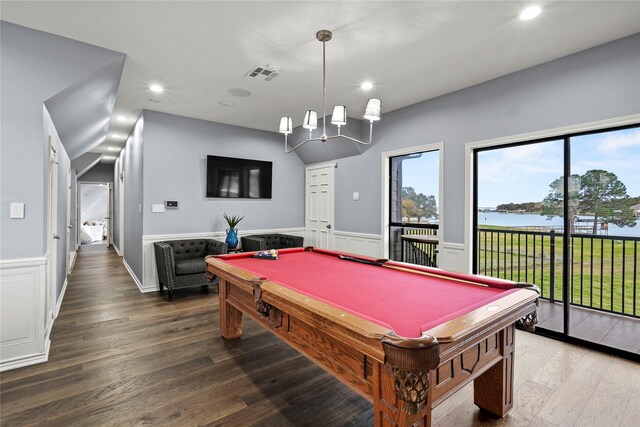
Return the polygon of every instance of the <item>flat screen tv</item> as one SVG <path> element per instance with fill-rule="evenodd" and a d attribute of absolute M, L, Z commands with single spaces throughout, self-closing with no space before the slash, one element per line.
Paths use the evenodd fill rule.
<path fill-rule="evenodd" d="M 207 197 L 214 198 L 238 198 L 261 199 L 271 199 L 272 195 L 272 162 L 256 160 L 215 156 L 207 156 Z"/>

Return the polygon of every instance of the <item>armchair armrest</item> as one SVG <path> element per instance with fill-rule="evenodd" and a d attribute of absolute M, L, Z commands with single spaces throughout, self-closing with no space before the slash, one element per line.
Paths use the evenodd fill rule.
<path fill-rule="evenodd" d="M 281 247 L 283 248 L 302 247 L 303 245 L 304 238 L 300 236 L 281 234 Z"/>
<path fill-rule="evenodd" d="M 158 280 L 168 288 L 172 289 L 174 285 L 175 269 L 175 263 L 173 250 L 172 246 L 164 242 L 154 242 L 154 249 L 158 275 Z"/>
<path fill-rule="evenodd" d="M 244 252 L 261 251 L 266 250 L 266 244 L 264 239 L 254 236 L 246 236 L 241 238 L 242 249 Z"/>
<path fill-rule="evenodd" d="M 228 250 L 228 246 L 226 242 L 221 241 L 213 239 L 207 239 L 206 255 L 215 255 L 226 254 Z"/>

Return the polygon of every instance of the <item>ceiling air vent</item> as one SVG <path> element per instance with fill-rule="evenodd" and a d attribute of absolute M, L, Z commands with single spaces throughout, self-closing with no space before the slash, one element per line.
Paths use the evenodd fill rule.
<path fill-rule="evenodd" d="M 272 80 L 279 75 L 278 71 L 280 67 L 273 65 L 269 64 L 265 66 L 255 66 L 244 75 L 253 78 L 258 78 L 263 80 L 268 81 Z"/>

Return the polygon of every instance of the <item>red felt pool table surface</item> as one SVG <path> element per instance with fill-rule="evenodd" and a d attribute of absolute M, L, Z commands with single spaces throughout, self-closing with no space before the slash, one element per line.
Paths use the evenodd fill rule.
<path fill-rule="evenodd" d="M 409 271 L 366 264 L 340 259 L 338 253 L 316 249 L 312 251 L 298 248 L 279 250 L 279 260 L 268 260 L 252 258 L 253 252 L 219 256 L 225 262 L 253 273 L 266 279 L 392 330 L 398 335 L 413 338 L 430 329 L 517 291 L 510 282 L 484 277 L 457 274 L 431 268 L 422 268 L 388 261 L 387 266 L 413 269 Z"/>

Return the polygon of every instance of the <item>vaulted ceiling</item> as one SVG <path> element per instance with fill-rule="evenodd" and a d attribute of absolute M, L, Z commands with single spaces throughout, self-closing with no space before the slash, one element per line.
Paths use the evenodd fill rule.
<path fill-rule="evenodd" d="M 333 40 L 327 43 L 327 104 L 346 104 L 350 116 L 360 118 L 367 98 L 375 96 L 383 99 L 383 113 L 461 89 L 632 34 L 640 32 L 640 1 L 541 1 L 542 14 L 534 20 L 520 21 L 517 14 L 530 2 L 512 1 L 488 2 L 482 1 L 278 2 L 274 1 L 234 2 L 149 1 L 25 2 L 2 1 L 1 19 L 125 53 L 127 57 L 110 126 L 110 138 L 90 151 L 101 153 L 120 147 L 141 111 L 148 109 L 251 128 L 276 131 L 280 116 L 293 116 L 295 126 L 300 125 L 306 109 L 322 110 L 322 46 L 315 38 L 316 30 L 333 30 Z M 254 66 L 278 68 L 278 76 L 270 81 L 246 76 Z M 149 91 L 149 85 L 161 84 L 166 89 L 161 95 Z M 374 83 L 373 89 L 364 92 L 359 86 L 365 79 Z"/>

